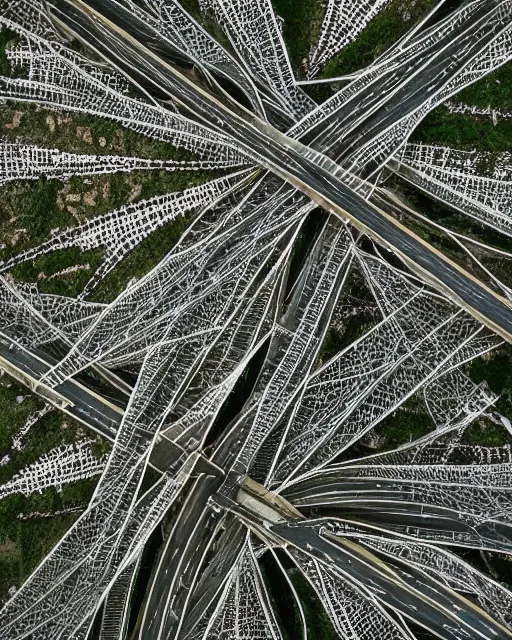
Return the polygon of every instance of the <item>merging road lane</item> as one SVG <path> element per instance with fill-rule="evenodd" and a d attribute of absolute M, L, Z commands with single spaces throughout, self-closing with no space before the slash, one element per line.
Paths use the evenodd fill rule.
<path fill-rule="evenodd" d="M 54 363 L 53 358 L 41 352 L 34 353 L 13 341 L 9 336 L 0 332 L 0 368 L 46 401 L 109 441 L 113 442 L 121 423 L 128 399 L 123 404 L 121 396 L 111 400 L 106 397 L 107 393 L 100 393 L 73 378 L 69 378 L 55 388 L 50 388 L 40 382 L 41 378 L 50 370 Z M 163 473 L 167 472 L 191 453 L 161 434 L 152 450 L 149 464 L 156 470 Z M 219 469 L 201 455 L 195 467 L 195 473 L 219 474 Z"/>

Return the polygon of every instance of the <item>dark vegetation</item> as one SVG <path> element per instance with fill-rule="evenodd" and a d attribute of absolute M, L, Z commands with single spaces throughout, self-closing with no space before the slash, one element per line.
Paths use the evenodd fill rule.
<path fill-rule="evenodd" d="M 418 127 L 411 138 L 411 141 L 423 142 L 467 150 L 476 149 L 485 151 L 508 152 L 512 151 L 512 119 L 501 119 L 495 126 L 489 117 L 473 117 L 465 115 L 450 113 L 446 107 L 440 106 L 428 115 Z M 472 87 L 468 88 L 467 92 L 473 89 L 478 90 L 478 82 Z M 473 100 L 465 103 L 473 105 Z M 512 84 L 509 90 L 512 96 Z"/>
<path fill-rule="evenodd" d="M 283 21 L 283 36 L 292 65 L 297 77 L 305 77 L 306 69 L 305 62 L 308 58 L 310 47 L 315 41 L 319 32 L 323 15 L 322 0 L 271 0 L 276 13 Z"/>
<path fill-rule="evenodd" d="M 375 16 L 357 38 L 331 59 L 320 72 L 318 78 L 334 78 L 353 73 L 368 66 L 374 60 L 383 54 L 395 43 L 436 4 L 436 0 L 419 0 L 414 3 L 401 0 L 393 0 Z M 339 85 L 324 84 L 310 89 L 312 97 L 320 101 L 325 100 L 339 89 Z"/>
<path fill-rule="evenodd" d="M 65 182 L 44 178 L 28 182 L 12 182 L 3 187 L 3 196 L 0 202 L 0 259 L 4 259 L 48 239 L 52 230 L 72 227 L 86 219 L 102 215 L 124 205 L 193 186 L 219 176 L 219 172 L 170 172 L 162 170 L 75 177 Z M 110 122 L 74 113 L 54 112 L 24 105 L 7 105 L 0 108 L 0 128 L 7 140 L 36 143 L 42 146 L 76 153 L 124 155 L 145 158 L 182 160 L 191 158 L 190 154 L 178 151 L 170 145 L 149 139 Z M 73 296 L 79 293 L 101 259 L 101 250 L 83 253 L 72 249 L 58 251 L 17 267 L 14 274 L 22 280 L 37 281 L 42 292 Z M 188 224 L 187 218 L 180 217 L 162 228 L 133 251 L 105 281 L 94 297 L 99 301 L 110 300 L 121 292 L 131 278 L 143 275 L 169 251 Z M 90 265 L 71 276 L 59 272 L 76 265 Z"/>
<path fill-rule="evenodd" d="M 56 488 L 48 488 L 44 492 L 27 497 L 17 494 L 0 499 L 0 603 L 4 600 L 10 587 L 19 586 L 58 541 L 78 516 L 80 511 L 55 515 L 55 513 L 73 508 L 84 508 L 90 499 L 96 483 L 95 478 Z M 37 461 L 40 456 L 58 446 L 75 442 L 87 435 L 77 423 L 57 411 L 49 412 L 35 424 L 24 439 L 22 451 L 11 451 L 12 438 L 25 423 L 28 416 L 43 406 L 42 402 L 25 389 L 4 376 L 0 380 L 0 460 L 9 454 L 10 460 L 0 468 L 0 485 L 8 481 L 20 470 Z M 98 457 L 102 457 L 108 448 L 99 437 L 93 450 Z"/>

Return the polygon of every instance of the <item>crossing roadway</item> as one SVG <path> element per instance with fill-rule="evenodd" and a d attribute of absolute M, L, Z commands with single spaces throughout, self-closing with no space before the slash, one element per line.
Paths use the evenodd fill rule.
<path fill-rule="evenodd" d="M 178 104 L 206 126 L 231 137 L 239 149 L 256 162 L 291 184 L 325 209 L 352 223 L 356 227 L 401 257 L 419 277 L 425 280 L 506 340 L 512 343 L 512 308 L 509 302 L 408 229 L 389 214 L 370 203 L 344 183 L 342 169 L 326 156 L 286 136 L 242 107 L 226 106 L 213 95 L 172 66 L 168 61 L 173 59 L 173 50 L 166 51 L 161 41 L 155 45 L 154 36 L 143 23 L 116 3 L 114 13 L 109 2 L 73 0 L 50 0 L 56 21 L 73 35 L 95 49 L 141 87 L 155 100 L 168 100 Z M 404 105 L 404 116 L 408 105 Z"/>

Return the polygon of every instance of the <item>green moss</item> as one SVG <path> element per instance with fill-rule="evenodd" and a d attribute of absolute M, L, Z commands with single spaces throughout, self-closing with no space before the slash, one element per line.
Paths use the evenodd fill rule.
<path fill-rule="evenodd" d="M 292 582 L 303 607 L 308 633 L 309 640 L 337 640 L 339 637 L 334 628 L 323 606 L 317 596 L 314 590 L 306 579 L 300 572 L 294 571 L 289 577 Z"/>
<path fill-rule="evenodd" d="M 83 436 L 83 431 L 78 424 L 56 410 L 45 415 L 34 425 L 23 443 L 22 451 L 10 451 L 11 458 L 7 465 L 0 467 L 0 484 L 8 480 L 20 470 L 35 462 L 46 452 L 61 445 L 75 442 Z M 24 423 L 29 414 L 37 407 L 41 406 L 40 401 L 36 400 L 35 396 L 29 395 L 20 406 L 26 405 L 27 407 L 23 413 L 15 414 L 15 419 L 10 423 L 15 425 L 14 429 L 0 423 L 0 434 L 4 443 L 3 451 L 10 449 L 12 437 Z M 5 401 L 1 406 L 5 406 L 6 412 L 9 412 L 9 404 Z M 20 391 L 27 395 L 27 391 L 17 387 L 16 392 Z M 12 404 L 17 406 L 13 399 Z"/>
<path fill-rule="evenodd" d="M 42 408 L 42 402 L 37 399 L 28 392 L 26 388 L 22 387 L 6 376 L 1 378 L 0 389 L 0 457 L 7 453 L 11 446 L 13 436 L 21 427 L 26 421 L 29 415 L 37 409 Z M 15 399 L 22 396 L 25 398 L 23 402 L 18 404 Z M 2 473 L 2 467 L 0 467 L 0 474 Z M 0 484 L 2 476 L 0 475 Z"/>
<path fill-rule="evenodd" d="M 20 506 L 25 499 L 19 496 L 12 496 L 0 501 L 0 601 L 7 599 L 7 591 L 12 586 L 19 587 L 22 583 L 61 538 L 77 518 L 78 514 L 65 514 L 48 518 L 38 518 L 26 520 L 19 520 Z M 45 503 L 38 503 L 44 508 L 50 505 L 50 500 Z"/>
<path fill-rule="evenodd" d="M 453 99 L 453 101 L 484 108 L 489 106 L 506 111 L 512 111 L 512 63 L 507 63 L 491 74 L 482 79 L 459 92 Z"/>
<path fill-rule="evenodd" d="M 11 209 L 17 212 L 18 223 L 20 227 L 26 230 L 26 236 L 31 243 L 38 243 L 49 237 L 51 230 L 60 226 L 69 226 L 71 217 L 57 207 L 57 197 L 60 183 L 56 180 L 48 180 L 44 177 L 30 184 L 28 188 L 16 189 L 12 196 L 16 200 L 11 204 Z"/>
<path fill-rule="evenodd" d="M 368 66 L 393 45 L 423 17 L 436 4 L 436 0 L 419 0 L 415 3 L 408 3 L 404 4 L 403 0 L 393 0 L 371 20 L 354 41 L 347 45 L 326 64 L 319 74 L 318 78 L 325 78 L 341 76 L 355 72 Z M 337 91 L 339 87 L 326 84 L 315 87 L 312 91 L 312 96 L 321 102 Z M 404 19 L 406 13 L 411 17 Z"/>
<path fill-rule="evenodd" d="M 512 346 L 507 344 L 489 355 L 475 360 L 468 366 L 468 374 L 471 379 L 478 384 L 486 383 L 495 394 L 499 395 L 499 399 L 495 405 L 497 410 L 512 419 Z M 502 428 L 498 425 L 486 423 L 480 426 L 491 434 L 492 439 L 499 432 L 504 436 Z"/>
<path fill-rule="evenodd" d="M 92 299 L 99 302 L 108 302 L 114 299 L 121 293 L 132 278 L 140 278 L 150 271 L 172 248 L 177 242 L 189 224 L 190 218 L 181 216 L 157 230 L 139 244 L 101 283 L 97 289 L 93 292 Z"/>
<path fill-rule="evenodd" d="M 6 28 L 2 28 L 0 31 L 0 75 L 5 76 L 9 76 L 11 73 L 11 65 L 5 54 L 6 49 L 8 49 L 14 45 L 18 40 L 18 36 L 15 32 L 10 30 Z"/>
<path fill-rule="evenodd" d="M 52 110 L 25 103 L 18 103 L 10 101 L 0 107 L 0 127 L 4 136 L 11 142 L 25 142 L 76 153 L 104 155 L 124 155 L 165 160 L 176 159 L 182 160 L 193 159 L 193 154 L 175 147 L 171 144 L 147 137 L 106 118 L 101 118 L 88 114 L 62 110 Z M 18 126 L 13 128 L 4 127 L 12 122 L 16 111 L 24 114 Z"/>
<path fill-rule="evenodd" d="M 411 137 L 411 141 L 416 141 L 447 146 L 457 149 L 474 149 L 501 152 L 512 150 L 512 119 L 500 120 L 495 127 L 489 119 L 480 120 L 459 114 L 451 114 L 446 107 L 439 107 L 431 112 L 419 125 Z"/>
<path fill-rule="evenodd" d="M 103 458 L 111 449 L 111 445 L 104 439 L 100 439 L 91 446 L 92 454 L 99 459 Z"/>
<path fill-rule="evenodd" d="M 35 566 L 62 536 L 76 518 L 75 514 L 54 515 L 47 518 L 38 518 L 22 519 L 18 517 L 36 513 L 45 514 L 79 506 L 84 507 L 90 499 L 98 478 L 92 478 L 64 486 L 60 489 L 53 487 L 47 489 L 43 492 L 26 497 L 22 495 L 12 495 L 5 498 L 0 502 L 0 562 L 15 559 L 24 563 L 25 574 L 31 571 Z M 15 555 L 8 549 L 2 552 L 2 543 L 6 540 L 16 540 L 17 550 Z M 42 529 L 42 536 L 45 531 L 57 530 L 56 536 L 49 535 L 47 540 L 37 540 L 37 531 Z M 41 551 L 42 546 L 46 551 Z"/>
<path fill-rule="evenodd" d="M 4 187 L 0 208 L 0 232 L 7 241 L 0 251 L 0 259 L 6 259 L 49 238 L 51 230 L 69 228 L 88 218 L 99 216 L 129 203 L 183 190 L 220 176 L 222 172 L 176 172 L 157 170 L 92 176 L 76 176 L 65 182 L 43 178 L 29 182 L 13 182 Z M 54 252 L 18 267 L 14 271 L 14 275 L 23 281 L 36 282 L 42 292 L 77 297 L 101 260 L 102 250 L 84 253 L 71 249 Z M 94 145 L 74 150 L 98 152 L 100 134 L 107 136 L 111 123 L 99 125 L 96 129 L 91 125 L 99 119 L 84 119 L 74 113 L 72 123 L 56 124 L 56 114 L 50 114 L 55 126 L 53 133 L 49 132 L 46 120 L 50 111 L 31 111 L 30 117 L 34 116 L 36 129 L 46 130 L 43 138 L 51 135 L 56 143 L 75 142 L 74 131 L 79 121 L 82 128 L 90 124 Z M 135 272 L 133 276 L 138 277 L 149 271 L 177 240 L 174 236 L 170 244 L 168 233 L 158 235 L 156 241 L 148 241 L 111 279 L 105 288 L 111 288 L 114 280 L 124 284 L 130 279 L 125 271 L 133 266 Z M 107 145 L 122 146 L 117 150 L 130 155 L 168 159 L 181 156 L 169 145 L 164 145 L 166 153 L 154 153 L 159 145 L 142 137 L 115 128 Z M 49 277 L 73 266 L 89 264 L 89 268 L 53 278 Z M 0 108 L 4 121 L 11 121 L 15 111 L 9 108 L 6 113 Z M 30 132 L 29 119 L 23 117 L 19 128 Z M 178 222 L 178 228 L 182 230 L 184 226 Z M 86 144 L 79 140 L 78 147 Z M 122 284 L 116 286 L 117 293 Z"/>
<path fill-rule="evenodd" d="M 508 345 L 488 356 L 473 361 L 469 367 L 469 376 L 477 383 L 481 383 L 485 381 L 493 392 L 499 394 L 507 394 L 512 395 L 512 347 Z"/>
<path fill-rule="evenodd" d="M 379 423 L 374 430 L 377 435 L 386 438 L 382 450 L 388 450 L 413 441 L 434 430 L 435 426 L 432 421 L 424 405 L 417 396 L 413 396 L 406 401 L 403 405 Z"/>
<path fill-rule="evenodd" d="M 41 493 L 26 497 L 22 495 L 12 495 L 0 500 L 0 601 L 6 600 L 9 587 L 20 585 L 35 567 L 61 538 L 75 520 L 78 514 L 73 514 L 23 520 L 18 517 L 24 514 L 53 512 L 89 503 L 98 477 L 64 486 L 61 490 L 50 488 Z M 22 451 L 11 451 L 12 437 L 25 423 L 29 415 L 43 406 L 42 402 L 22 387 L 3 378 L 3 382 L 11 386 L 0 385 L 0 458 L 7 453 L 11 456 L 10 461 L 0 468 L 0 484 L 5 483 L 22 469 L 38 460 L 41 455 L 60 445 L 74 442 L 84 435 L 78 424 L 56 411 L 48 413 L 34 426 L 24 439 Z M 110 448 L 104 440 L 98 440 L 97 449 L 105 451 Z M 25 396 L 20 405 L 16 401 L 16 396 Z"/>
<path fill-rule="evenodd" d="M 365 312 L 351 317 L 346 322 L 342 332 L 336 328 L 332 327 L 327 331 L 321 351 L 320 358 L 324 362 L 333 357 L 360 337 L 374 325 L 374 319 L 372 314 Z"/>
<path fill-rule="evenodd" d="M 283 31 L 283 36 L 291 63 L 297 76 L 300 77 L 305 75 L 303 60 L 308 58 L 310 49 L 317 38 L 321 24 L 323 11 L 321 0 L 272 0 L 276 14 L 284 20 Z"/>
<path fill-rule="evenodd" d="M 354 41 L 350 43 L 331 60 L 323 69 L 321 77 L 334 77 L 354 72 L 369 65 L 374 59 L 383 53 L 408 31 L 417 19 L 425 13 L 425 9 L 431 7 L 435 2 L 418 2 L 414 8 L 408 6 L 407 10 L 411 15 L 411 19 L 405 21 L 403 16 L 404 12 L 402 0 L 394 0 L 374 17 Z"/>
<path fill-rule="evenodd" d="M 510 443 L 510 435 L 504 426 L 496 424 L 488 419 L 483 418 L 474 422 L 465 430 L 462 442 L 464 444 L 469 444 L 487 447 L 500 447 Z"/>

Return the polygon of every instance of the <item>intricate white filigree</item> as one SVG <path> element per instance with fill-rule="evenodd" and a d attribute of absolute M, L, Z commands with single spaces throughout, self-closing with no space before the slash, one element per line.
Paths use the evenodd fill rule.
<path fill-rule="evenodd" d="M 0 182 L 138 170 L 229 169 L 235 172 L 188 189 L 131 204 L 53 235 L 48 241 L 3 262 L 3 272 L 58 248 L 104 249 L 105 259 L 82 293 L 82 298 L 133 248 L 157 228 L 191 211 L 190 225 L 167 255 L 108 305 L 44 294 L 4 273 L 0 279 L 0 365 L 26 385 L 95 429 L 104 417 L 113 446 L 105 466 L 85 443 L 53 450 L 0 487 L 4 495 L 41 490 L 102 472 L 90 505 L 0 612 L 0 626 L 5 640 L 85 640 L 96 622 L 101 640 L 127 638 L 141 557 L 153 532 L 164 521 L 165 540 L 150 579 L 134 635 L 144 640 L 282 640 L 281 618 L 274 612 L 275 592 L 264 567 L 272 563 L 305 635 L 311 596 L 318 598 L 340 639 L 414 640 L 420 627 L 445 640 L 509 638 L 511 592 L 453 553 L 452 546 L 512 553 L 511 448 L 464 444 L 465 428 L 497 401 L 493 392 L 469 380 L 466 364 L 502 346 L 493 330 L 510 339 L 512 323 L 509 305 L 463 269 L 393 219 L 377 186 L 384 165 L 462 213 L 509 234 L 510 157 L 406 143 L 411 131 L 432 108 L 510 59 L 512 0 L 474 0 L 418 26 L 319 108 L 297 85 L 271 1 L 200 0 L 209 20 L 215 17 L 230 42 L 224 46 L 175 0 L 48 0 L 43 6 L 32 0 L 0 1 L 0 24 L 19 33 L 5 53 L 13 72 L 0 79 L 0 98 L 102 117 L 193 154 L 180 162 L 78 154 L 30 146 L 25 140 L 0 146 Z M 329 2 L 310 64 L 311 73 L 358 34 L 387 1 Z M 393 450 L 368 456 L 364 436 L 415 398 L 432 431 Z M 93 50 L 94 61 L 65 43 L 74 35 Z M 22 438 L 38 414 L 18 432 Z"/>

